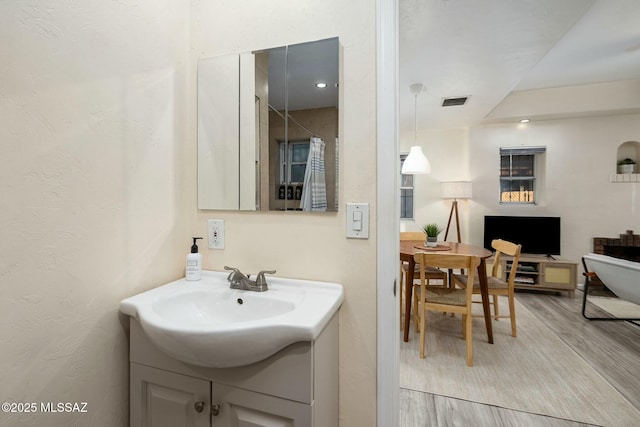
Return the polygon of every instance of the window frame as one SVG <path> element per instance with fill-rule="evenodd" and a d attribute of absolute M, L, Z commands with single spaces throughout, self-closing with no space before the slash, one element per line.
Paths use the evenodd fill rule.
<path fill-rule="evenodd" d="M 291 169 L 292 165 L 304 165 L 304 169 L 306 174 L 306 167 L 308 159 L 303 162 L 292 162 L 293 154 L 293 147 L 296 145 L 305 145 L 310 149 L 310 140 L 296 140 L 287 142 L 281 141 L 280 144 L 279 154 L 280 172 L 280 185 L 299 184 L 304 184 L 304 173 L 302 181 L 290 181 L 287 179 L 291 177 Z"/>
<path fill-rule="evenodd" d="M 407 157 L 409 153 L 401 153 L 400 156 L 400 210 L 399 214 L 400 220 L 415 220 L 415 211 L 414 206 L 415 196 L 415 181 L 413 175 L 405 174 L 401 174 L 402 166 L 404 161 Z M 410 200 L 411 206 L 410 217 L 404 216 L 406 209 L 407 200 Z M 403 185 L 406 181 L 405 181 L 405 177 L 410 182 L 411 186 Z"/>
<path fill-rule="evenodd" d="M 538 204 L 540 200 L 539 175 L 539 168 L 538 164 L 540 159 L 540 155 L 546 153 L 546 147 L 542 146 L 536 147 L 501 147 L 499 150 L 499 181 L 498 196 L 499 204 L 504 205 L 527 205 L 534 206 Z M 516 182 L 526 182 L 531 182 L 531 200 L 521 201 L 513 200 L 503 201 L 503 183 L 507 182 L 511 183 Z M 513 175 L 514 168 L 513 161 L 513 156 L 532 156 L 531 176 L 527 176 Z M 504 156 L 509 156 L 509 176 L 502 176 L 502 161 Z"/>

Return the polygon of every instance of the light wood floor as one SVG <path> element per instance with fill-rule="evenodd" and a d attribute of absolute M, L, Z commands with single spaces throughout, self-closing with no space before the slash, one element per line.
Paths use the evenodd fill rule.
<path fill-rule="evenodd" d="M 582 293 L 578 291 L 574 299 L 570 299 L 565 294 L 534 292 L 518 292 L 515 297 L 541 320 L 550 329 L 617 390 L 633 405 L 640 410 L 640 327 L 624 322 L 607 322 L 586 320 L 581 316 Z M 400 427 L 440 427 L 457 426 L 492 427 L 496 426 L 539 427 L 576 427 L 592 426 L 587 424 L 487 405 L 401 388 L 400 393 Z M 607 315 L 592 304 L 588 304 L 588 315 L 603 316 Z"/>

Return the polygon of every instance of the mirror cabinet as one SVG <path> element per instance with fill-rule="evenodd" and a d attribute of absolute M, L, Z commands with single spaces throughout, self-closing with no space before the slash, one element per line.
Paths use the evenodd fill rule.
<path fill-rule="evenodd" d="M 261 211 L 304 211 L 329 212 L 338 210 L 339 94 L 339 78 L 340 74 L 338 38 L 328 39 L 250 52 L 199 59 L 198 67 L 198 209 Z"/>

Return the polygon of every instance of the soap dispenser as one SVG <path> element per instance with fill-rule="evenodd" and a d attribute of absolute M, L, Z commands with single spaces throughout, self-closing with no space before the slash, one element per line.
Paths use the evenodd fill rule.
<path fill-rule="evenodd" d="M 191 252 L 187 255 L 186 260 L 186 270 L 185 279 L 189 281 L 196 281 L 201 279 L 202 275 L 202 270 L 201 255 L 198 251 L 197 240 L 203 237 L 193 237 L 193 244 L 191 247 Z"/>

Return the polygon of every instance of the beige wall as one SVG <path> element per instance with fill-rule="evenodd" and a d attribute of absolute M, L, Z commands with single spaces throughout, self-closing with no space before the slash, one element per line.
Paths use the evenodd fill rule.
<path fill-rule="evenodd" d="M 560 216 L 562 220 L 562 257 L 579 263 L 582 256 L 592 250 L 592 238 L 598 236 L 614 237 L 628 229 L 640 231 L 640 183 L 609 183 L 609 175 L 615 173 L 619 146 L 628 141 L 640 141 L 640 114 L 606 115 L 548 120 L 535 120 L 528 124 L 513 123 L 491 124 L 469 128 L 419 132 L 418 139 L 432 166 L 432 174 L 415 177 L 415 221 L 402 221 L 402 230 L 416 231 L 422 225 L 433 220 L 446 226 L 451 203 L 440 198 L 440 181 L 470 179 L 473 183 L 473 199 L 459 203 L 463 241 L 479 245 L 483 243 L 483 215 L 505 215 Z M 547 146 L 540 191 L 543 197 L 536 206 L 500 205 L 498 201 L 499 179 L 499 147 L 540 146 Z M 402 137 L 402 151 L 406 153 L 413 142 L 413 131 Z"/>
<path fill-rule="evenodd" d="M 88 402 L 87 414 L 0 414 L 0 426 L 119 426 L 128 424 L 128 353 L 125 320 L 118 313 L 119 300 L 183 275 L 184 258 L 189 247 L 188 215 L 194 199 L 185 197 L 184 186 L 195 187 L 193 180 L 184 181 L 186 162 L 183 150 L 185 140 L 188 9 L 185 1 L 93 1 L 75 2 L 7 0 L 0 2 L 0 225 L 0 400 L 18 402 Z"/>
<path fill-rule="evenodd" d="M 417 143 L 422 146 L 424 153 L 429 160 L 432 171 L 428 175 L 414 175 L 414 219 L 401 221 L 401 231 L 419 231 L 424 224 L 436 222 L 441 228 L 446 229 L 452 202 L 441 198 L 440 183 L 446 181 L 462 181 L 469 180 L 469 132 L 467 128 L 418 131 Z M 469 217 L 470 201 L 460 200 L 458 204 L 462 242 L 469 241 Z M 414 134 L 412 130 L 401 135 L 401 153 L 408 153 L 410 148 L 414 143 Z M 455 219 L 453 218 L 447 241 L 457 241 Z M 445 232 L 438 236 L 440 240 L 444 240 Z"/>
<path fill-rule="evenodd" d="M 88 402 L 89 414 L 0 414 L 1 425 L 106 426 L 127 425 L 128 413 L 127 320 L 117 312 L 119 300 L 182 276 L 191 235 L 204 235 L 209 217 L 226 220 L 226 250 L 202 250 L 205 268 L 220 269 L 227 263 L 249 272 L 275 267 L 282 276 L 336 281 L 345 284 L 346 296 L 340 319 L 340 415 L 342 426 L 375 426 L 376 360 L 375 231 L 369 240 L 346 240 L 344 212 L 329 215 L 198 211 L 196 206 L 196 58 L 339 36 L 344 47 L 341 124 L 341 207 L 346 201 L 371 202 L 371 224 L 375 224 L 375 2 L 249 1 L 242 2 L 162 1 L 83 2 L 81 6 L 51 1 L 30 4 L 17 0 L 0 1 L 0 145 L 2 244 L 0 248 L 0 343 L 0 396 L 4 402 Z"/>
<path fill-rule="evenodd" d="M 225 251 L 206 250 L 202 253 L 205 268 L 220 269 L 225 265 L 232 265 L 254 273 L 261 269 L 276 268 L 278 275 L 341 282 L 345 287 L 345 299 L 340 316 L 340 425 L 354 427 L 375 425 L 376 409 L 376 235 L 373 229 L 369 240 L 346 240 L 345 235 L 344 203 L 354 201 L 371 203 L 371 224 L 375 224 L 376 153 L 375 3 L 362 0 L 347 2 L 337 0 L 294 2 L 288 0 L 231 2 L 194 1 L 192 5 L 189 105 L 193 111 L 196 104 L 195 70 L 197 58 L 278 46 L 339 36 L 343 48 L 342 59 L 343 79 L 341 83 L 342 101 L 339 120 L 341 132 L 340 212 L 327 214 L 260 212 L 221 212 L 196 210 L 196 134 L 195 111 L 190 114 L 186 162 L 188 172 L 184 189 L 190 207 L 190 225 L 192 234 L 206 234 L 206 219 L 219 218 L 225 220 L 226 234 Z"/>
<path fill-rule="evenodd" d="M 470 130 L 470 172 L 474 185 L 474 195 L 471 205 L 471 243 L 482 243 L 483 216 L 488 214 L 501 215 L 541 215 L 560 216 L 562 220 L 562 231 L 561 253 L 562 257 L 579 263 L 582 255 L 592 251 L 592 238 L 598 236 L 615 237 L 627 230 L 640 230 L 640 183 L 609 183 L 609 175 L 615 173 L 618 147 L 626 141 L 640 141 L 640 114 L 621 115 L 534 121 L 525 125 L 519 124 L 500 124 L 477 127 Z M 511 206 L 498 204 L 498 188 L 499 148 L 507 146 L 539 146 L 547 146 L 544 183 L 544 202 L 535 206 Z"/>
<path fill-rule="evenodd" d="M 414 231 L 427 222 L 436 222 L 446 226 L 452 202 L 440 199 L 440 182 L 470 179 L 473 183 L 473 199 L 459 203 L 462 240 L 482 246 L 485 215 L 505 215 L 560 216 L 562 220 L 562 257 L 578 263 L 582 256 L 593 250 L 593 238 L 599 236 L 614 237 L 628 230 L 640 230 L 640 183 L 609 183 L 609 175 L 616 173 L 616 162 L 619 157 L 618 148 L 627 141 L 640 141 L 640 114 L 601 115 L 595 116 L 546 120 L 535 120 L 528 124 L 512 123 L 490 124 L 464 129 L 422 131 L 418 133 L 418 142 L 431 163 L 432 174 L 415 177 L 415 221 L 402 221 L 402 230 Z M 501 205 L 498 201 L 499 147 L 547 146 L 542 176 L 539 180 L 539 203 L 533 206 Z M 404 135 L 402 151 L 407 153 L 414 137 L 412 133 Z M 448 238 L 452 241 L 452 230 Z"/>

